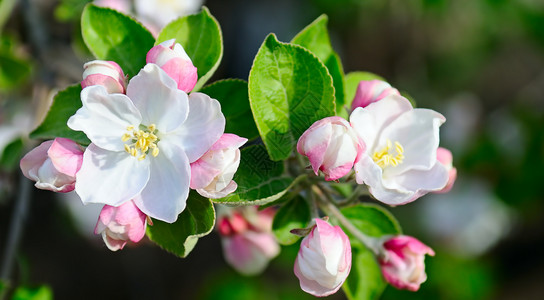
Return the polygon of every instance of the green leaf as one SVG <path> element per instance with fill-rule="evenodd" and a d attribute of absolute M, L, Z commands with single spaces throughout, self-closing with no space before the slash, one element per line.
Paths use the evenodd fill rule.
<path fill-rule="evenodd" d="M 18 138 L 6 145 L 5 149 L 0 149 L 1 153 L 0 154 L 0 166 L 7 170 L 12 170 L 19 166 L 19 162 L 22 156 L 23 147 L 24 147 L 22 138 Z"/>
<path fill-rule="evenodd" d="M 297 196 L 288 202 L 279 209 L 275 215 L 273 222 L 272 229 L 279 243 L 283 245 L 290 245 L 295 243 L 300 237 L 291 233 L 290 230 L 298 228 L 305 228 L 310 220 L 310 209 L 308 204 L 305 199 L 300 196 Z"/>
<path fill-rule="evenodd" d="M 53 102 L 44 120 L 35 130 L 30 133 L 30 138 L 52 139 L 56 137 L 62 137 L 71 139 L 81 144 L 88 145 L 90 141 L 83 132 L 71 130 L 67 125 L 68 120 L 82 105 L 80 98 L 81 88 L 80 84 L 75 84 L 57 93 L 53 100 Z"/>
<path fill-rule="evenodd" d="M 9 90 L 14 88 L 24 83 L 29 77 L 31 73 L 32 68 L 30 62 L 16 57 L 9 53 L 0 53 L 0 90 Z"/>
<path fill-rule="evenodd" d="M 223 45 L 221 29 L 216 19 L 212 16 L 207 8 L 203 7 L 201 12 L 196 14 L 182 17 L 170 23 L 163 28 L 159 34 L 155 45 L 167 40 L 174 39 L 181 44 L 188 55 L 191 59 L 193 64 L 197 69 L 199 79 L 193 91 L 198 91 L 208 80 L 213 74 L 219 65 L 223 54 Z"/>
<path fill-rule="evenodd" d="M 387 284 L 383 278 L 380 267 L 375 258 L 373 253 L 369 250 L 358 240 L 352 237 L 348 230 L 343 230 L 350 236 L 350 240 L 352 247 L 352 268 L 350 274 L 342 287 L 349 300 L 360 300 L 379 299 Z M 392 235 L 401 234 L 401 229 L 396 219 L 385 209 L 377 205 L 371 204 L 359 204 L 354 206 L 348 207 L 341 209 L 342 214 L 359 230 L 368 236 L 379 237 L 385 235 Z"/>
<path fill-rule="evenodd" d="M 226 119 L 226 125 L 225 132 L 229 133 L 233 133 L 251 140 L 258 137 L 259 133 L 255 124 L 249 103 L 248 92 L 248 85 L 246 81 L 235 79 L 228 79 L 214 82 L 214 83 L 206 86 L 201 89 L 201 92 L 206 94 L 213 98 L 218 100 L 221 104 L 221 109 Z"/>
<path fill-rule="evenodd" d="M 32 288 L 21 286 L 15 290 L 13 295 L 12 300 L 53 300 L 53 293 L 50 287 L 46 286 L 41 286 L 36 288 Z"/>
<path fill-rule="evenodd" d="M 274 34 L 270 34 L 265 40 L 258 52 L 249 75 L 249 95 L 251 108 L 259 131 L 271 159 L 275 161 L 283 160 L 289 157 L 302 133 L 311 126 L 314 122 L 323 118 L 335 115 L 334 89 L 332 85 L 332 78 L 327 69 L 313 54 L 301 46 L 279 42 Z"/>
<path fill-rule="evenodd" d="M 333 84 L 335 89 L 336 109 L 337 112 L 341 112 L 344 104 L 344 73 L 340 58 L 336 52 L 332 48 L 329 35 L 327 29 L 327 25 L 328 19 L 326 15 L 322 15 L 305 28 L 294 37 L 291 43 L 299 45 L 307 49 L 316 55 L 327 68 L 333 79 Z"/>
<path fill-rule="evenodd" d="M 224 198 L 213 200 L 213 202 L 230 205 L 263 205 L 278 200 L 287 192 L 289 188 L 295 185 L 302 177 L 296 179 L 283 175 L 284 167 L 282 162 L 276 162 L 271 160 L 268 155 L 265 148 L 261 145 L 254 145 L 241 149 L 241 158 L 239 167 L 233 179 L 238 185 L 237 191 Z"/>
<path fill-rule="evenodd" d="M 357 71 L 359 72 L 353 72 L 346 74 L 345 79 L 345 106 L 349 111 L 351 108 L 351 103 L 352 103 L 356 93 L 357 87 L 360 81 L 376 80 L 380 80 L 385 81 L 383 78 L 375 74 L 368 72 L 363 72 Z"/>
<path fill-rule="evenodd" d="M 146 54 L 153 46 L 155 40 L 149 31 L 139 23 L 130 17 L 112 9 L 97 6 L 90 4 L 84 8 L 81 18 L 82 36 L 87 46 L 97 59 L 113 61 L 119 64 L 125 73 L 131 77 L 137 74 L 146 63 Z"/>
<path fill-rule="evenodd" d="M 186 257 L 192 250 L 195 246 L 199 238 L 209 234 L 212 230 L 215 223 L 215 211 L 213 206 L 209 199 L 204 198 L 194 191 L 191 191 L 188 198 L 186 208 L 179 216 L 177 221 L 171 224 L 157 220 L 153 220 L 153 225 L 147 227 L 147 236 L 162 248 L 182 258 Z"/>

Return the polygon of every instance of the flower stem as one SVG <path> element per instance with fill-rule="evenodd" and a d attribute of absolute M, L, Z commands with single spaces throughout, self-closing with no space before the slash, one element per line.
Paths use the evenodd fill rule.
<path fill-rule="evenodd" d="M 341 212 L 333 203 L 331 197 L 327 193 L 323 193 L 323 188 L 319 185 L 315 185 L 314 190 L 319 197 L 317 197 L 320 207 L 326 214 L 331 215 L 339 221 L 341 225 L 351 233 L 355 238 L 359 240 L 376 255 L 379 255 L 380 251 L 380 244 L 379 239 L 374 238 L 366 235 L 355 227 Z"/>
<path fill-rule="evenodd" d="M 22 238 L 23 228 L 26 221 L 30 204 L 30 181 L 21 174 L 19 182 L 18 196 L 14 208 L 7 240 L 5 247 L 4 256 L 2 262 L 2 268 L 0 274 L 0 279 L 9 282 L 11 275 L 14 258 L 17 249 L 21 239 Z"/>

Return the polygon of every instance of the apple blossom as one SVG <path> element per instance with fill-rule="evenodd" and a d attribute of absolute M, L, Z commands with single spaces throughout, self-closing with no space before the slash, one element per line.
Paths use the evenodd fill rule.
<path fill-rule="evenodd" d="M 95 60 L 85 63 L 84 66 L 83 79 L 81 83 L 82 89 L 89 86 L 100 85 L 104 86 L 109 93 L 125 93 L 126 85 L 126 79 L 121 67 L 117 63 L 110 61 Z"/>
<path fill-rule="evenodd" d="M 453 167 L 453 157 L 451 152 L 447 149 L 440 147 L 437 150 L 437 160 L 445 166 L 448 171 L 448 175 L 449 175 L 447 184 L 446 185 L 442 190 L 436 191 L 434 192 L 437 193 L 446 193 L 450 191 L 457 177 L 457 171 L 455 167 Z"/>
<path fill-rule="evenodd" d="M 254 275 L 262 272 L 266 267 L 271 259 L 277 256 L 280 252 L 280 248 L 274 236 L 271 231 L 272 221 L 275 211 L 273 208 L 267 208 L 259 212 L 255 206 L 242 207 L 229 210 L 218 218 L 218 230 L 221 238 L 224 256 L 228 264 L 242 274 L 247 275 Z"/>
<path fill-rule="evenodd" d="M 316 176 L 319 170 L 323 172 L 326 180 L 331 181 L 340 178 L 348 173 L 359 159 L 360 154 L 365 150 L 365 144 L 359 138 L 348 122 L 343 118 L 334 116 L 325 118 L 314 123 L 302 134 L 297 144 L 297 152 L 308 157 Z"/>
<path fill-rule="evenodd" d="M 408 236 L 396 236 L 384 242 L 382 252 L 378 260 L 384 277 L 390 284 L 399 289 L 406 289 L 412 291 L 417 291 L 421 285 L 427 278 L 425 271 L 424 256 L 427 254 L 434 256 L 434 251 L 429 247 L 412 237 Z"/>
<path fill-rule="evenodd" d="M 181 1 L 169 0 L 135 0 L 134 3 L 136 12 L 140 19 L 146 23 L 152 29 L 159 30 L 167 24 L 179 17 L 197 12 L 202 7 L 203 0 L 185 0 Z"/>
<path fill-rule="evenodd" d="M 366 150 L 359 161 L 354 166 L 357 184 L 368 184 L 370 193 L 378 200 L 390 205 L 398 205 L 410 202 L 431 191 L 437 191 L 443 189 L 448 180 L 448 171 L 437 159 L 437 150 L 439 142 L 439 127 L 446 119 L 440 114 L 430 109 L 413 109 L 409 101 L 401 96 L 391 95 L 369 105 L 365 108 L 356 108 L 350 116 L 351 125 L 367 146 Z"/>
<path fill-rule="evenodd" d="M 355 96 L 352 103 L 351 109 L 354 110 L 358 107 L 365 107 L 372 103 L 380 100 L 388 96 L 393 95 L 400 95 L 397 89 L 393 88 L 390 84 L 384 81 L 378 80 L 371 80 L 367 81 L 363 80 L 358 84 Z"/>
<path fill-rule="evenodd" d="M 240 151 L 238 148 L 248 141 L 245 139 L 233 134 L 223 134 L 219 140 L 200 158 L 191 164 L 191 178 L 190 187 L 197 190 L 198 193 L 205 197 L 215 199 L 224 197 L 236 190 L 237 184 L 232 180 L 235 173 L 238 168 L 240 161 Z"/>
<path fill-rule="evenodd" d="M 315 296 L 321 297 L 330 295 L 338 291 L 348 276 L 351 268 L 351 247 L 349 239 L 339 226 L 332 226 L 327 222 L 320 219 L 314 219 L 315 225 L 309 234 L 302 240 L 299 252 L 295 261 L 294 272 L 299 279 L 302 290 Z"/>
<path fill-rule="evenodd" d="M 83 151 L 77 143 L 69 139 L 63 138 L 57 138 L 53 140 L 46 141 L 26 154 L 20 161 L 20 167 L 25 177 L 30 179 L 36 181 L 35 186 L 40 189 L 66 193 L 74 190 L 76 175 L 82 164 L 83 156 Z"/>
<path fill-rule="evenodd" d="M 68 121 L 68 126 L 74 130 L 83 131 L 92 142 L 85 151 L 81 168 L 77 175 L 75 190 L 84 203 L 101 203 L 113 206 L 118 206 L 132 199 L 140 210 L 151 217 L 170 223 L 174 222 L 185 207 L 189 191 L 190 175 L 190 164 L 203 155 L 224 134 L 225 118 L 221 112 L 219 102 L 202 93 L 193 93 L 188 97 L 186 93 L 178 89 L 176 82 L 155 64 L 148 64 L 128 83 L 127 94 L 108 94 L 103 86 L 93 86 L 83 89 L 81 93 L 82 107 Z"/>
<path fill-rule="evenodd" d="M 176 81 L 178 88 L 188 93 L 193 89 L 198 79 L 197 68 L 193 65 L 191 60 L 181 45 L 175 42 L 175 38 L 161 43 L 155 46 L 149 50 L 146 56 L 146 62 L 156 64 L 168 74 L 172 78 Z"/>
<path fill-rule="evenodd" d="M 101 211 L 95 229 L 95 234 L 101 234 L 106 246 L 112 251 L 116 251 L 122 249 L 129 240 L 135 243 L 139 242 L 145 234 L 146 226 L 146 215 L 140 211 L 133 201 L 128 201 L 117 207 L 105 205 Z"/>

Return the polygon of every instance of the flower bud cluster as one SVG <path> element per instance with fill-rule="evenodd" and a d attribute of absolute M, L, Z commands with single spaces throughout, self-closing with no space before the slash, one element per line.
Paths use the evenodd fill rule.
<path fill-rule="evenodd" d="M 413 108 L 409 100 L 403 97 L 387 83 L 379 80 L 361 81 L 354 99 L 349 123 L 341 117 L 328 117 L 316 122 L 304 132 L 298 141 L 297 149 L 300 154 L 307 156 L 316 175 L 321 171 L 327 181 L 336 180 L 347 175 L 354 169 L 357 183 L 368 185 L 370 193 L 378 200 L 389 205 L 399 205 L 413 201 L 429 192 L 444 192 L 450 189 L 455 179 L 456 170 L 451 166 L 451 153 L 439 146 L 439 127 L 446 120 L 443 116 L 433 110 Z"/>
<path fill-rule="evenodd" d="M 185 207 L 190 188 L 207 198 L 222 198 L 235 191 L 238 185 L 232 180 L 240 162 L 240 148 L 247 140 L 236 135 L 224 133 L 225 119 L 220 110 L 219 102 L 202 93 L 191 93 L 198 79 L 197 70 L 181 45 L 173 40 L 169 40 L 152 47 L 146 55 L 147 65 L 128 82 L 123 70 L 116 62 L 96 60 L 84 64 L 81 96 L 83 107 L 67 121 L 70 128 L 84 132 L 91 141 L 90 145 L 85 149 L 72 140 L 61 138 L 45 142 L 27 154 L 21 161 L 20 165 L 24 175 L 35 182 L 36 187 L 57 192 L 67 192 L 75 190 L 84 203 L 100 203 L 105 204 L 96 226 L 96 233 L 101 234 L 108 248 L 115 251 L 123 248 L 127 241 L 138 242 L 145 235 L 146 216 L 172 223 Z M 105 164 L 115 168 L 102 168 Z"/>
<path fill-rule="evenodd" d="M 227 263 L 240 273 L 246 275 L 253 275 L 261 273 L 267 266 L 270 260 L 277 256 L 280 252 L 280 248 L 274 236 L 271 231 L 273 217 L 275 213 L 274 208 L 268 208 L 260 211 L 254 206 L 249 207 L 242 207 L 230 209 L 226 208 L 222 208 L 219 212 L 219 216 L 217 224 L 217 228 L 220 235 L 225 259 Z"/>

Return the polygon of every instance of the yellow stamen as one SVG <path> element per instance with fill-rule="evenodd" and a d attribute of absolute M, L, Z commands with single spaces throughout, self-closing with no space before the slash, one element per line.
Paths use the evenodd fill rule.
<path fill-rule="evenodd" d="M 145 159 L 145 158 L 151 148 L 151 154 L 155 157 L 159 155 L 159 149 L 157 145 L 159 139 L 156 134 L 156 124 L 152 124 L 146 127 L 141 125 L 139 127 L 143 129 L 136 129 L 133 125 L 127 126 L 127 133 L 123 134 L 121 138 L 123 142 L 131 141 L 131 143 L 125 144 L 124 147 L 125 151 L 132 156 L 137 158 L 140 161 Z"/>
<path fill-rule="evenodd" d="M 383 169 L 388 166 L 392 166 L 395 167 L 402 163 L 404 158 L 404 148 L 397 140 L 394 144 L 395 145 L 394 150 L 395 153 L 389 151 L 392 150 L 393 143 L 389 140 L 386 141 L 386 146 L 379 150 L 375 152 L 372 156 L 373 161 L 379 166 Z"/>

